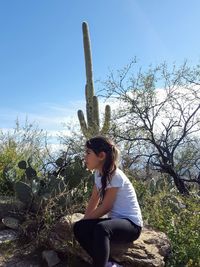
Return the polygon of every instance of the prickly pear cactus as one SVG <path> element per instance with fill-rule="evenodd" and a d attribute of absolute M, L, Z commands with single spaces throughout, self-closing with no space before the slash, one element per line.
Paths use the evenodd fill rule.
<path fill-rule="evenodd" d="M 33 193 L 31 187 L 27 184 L 23 182 L 20 181 L 16 183 L 14 188 L 15 190 L 16 195 L 18 199 L 22 202 L 26 204 L 26 206 L 31 206 L 33 198 Z"/>
<path fill-rule="evenodd" d="M 160 177 L 162 178 L 156 179 L 153 178 L 149 181 L 148 186 L 149 190 L 151 195 L 153 195 L 157 193 L 158 192 L 159 192 L 163 191 L 165 186 L 165 182 L 164 178 Z"/>
<path fill-rule="evenodd" d="M 27 166 L 27 165 L 26 161 L 23 160 L 19 162 L 18 165 L 19 168 L 22 169 L 26 170 Z"/>
<path fill-rule="evenodd" d="M 156 191 L 156 182 L 154 178 L 152 178 L 149 183 L 149 190 L 151 195 L 154 195 Z"/>
<path fill-rule="evenodd" d="M 92 66 L 92 61 L 90 43 L 89 33 L 88 26 L 86 22 L 83 22 L 82 27 L 83 33 L 84 53 L 85 57 L 86 77 L 85 95 L 86 97 L 86 105 L 87 123 L 86 121 L 82 110 L 78 110 L 78 116 L 81 128 L 83 134 L 86 138 L 90 138 L 96 135 L 105 135 L 108 131 L 110 126 L 111 110 L 110 106 L 106 104 L 105 110 L 104 123 L 102 129 L 100 130 L 99 108 L 97 96 L 94 95 L 93 75 Z"/>

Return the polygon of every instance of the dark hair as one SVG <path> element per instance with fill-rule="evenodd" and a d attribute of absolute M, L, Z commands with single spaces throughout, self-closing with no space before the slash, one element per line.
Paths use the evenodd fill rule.
<path fill-rule="evenodd" d="M 109 139 L 105 137 L 99 136 L 89 139 L 86 143 L 86 146 L 87 148 L 92 150 L 96 155 L 99 155 L 100 152 L 104 152 L 106 153 L 106 157 L 102 170 L 101 184 L 102 184 L 101 192 L 102 200 L 104 197 L 105 193 L 105 189 L 107 185 L 111 180 L 113 174 L 117 167 L 118 154 L 118 150 L 113 142 Z"/>

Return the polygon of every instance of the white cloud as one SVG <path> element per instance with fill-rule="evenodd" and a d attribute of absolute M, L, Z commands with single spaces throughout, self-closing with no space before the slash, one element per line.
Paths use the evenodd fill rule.
<path fill-rule="evenodd" d="M 16 125 L 15 124 L 16 120 L 18 119 L 20 126 L 23 126 L 27 119 L 28 123 L 33 123 L 37 125 L 39 129 L 41 129 L 45 132 L 47 132 L 49 142 L 50 142 L 52 151 L 55 151 L 62 148 L 59 142 L 58 137 L 63 136 L 70 135 L 70 132 L 67 126 L 79 125 L 78 117 L 76 112 L 81 109 L 86 117 L 86 108 L 85 99 L 81 101 L 70 102 L 64 106 L 52 103 L 40 103 L 34 107 L 34 112 L 32 107 L 30 107 L 30 111 L 25 112 L 20 110 L 17 110 L 9 108 L 0 108 L 0 129 L 4 132 L 12 132 Z M 99 101 L 100 114 L 104 115 L 105 111 L 105 107 L 106 103 L 102 100 Z M 113 108 L 113 103 L 110 107 Z"/>
<path fill-rule="evenodd" d="M 84 103 L 80 101 L 76 101 L 78 102 L 69 103 L 67 107 L 63 106 L 56 105 L 52 103 L 41 103 L 34 107 L 34 111 L 29 111 L 25 112 L 20 110 L 16 110 L 7 108 L 7 109 L 0 108 L 0 128 L 11 129 L 15 127 L 15 122 L 17 118 L 22 126 L 27 119 L 31 123 L 36 123 L 39 127 L 45 131 L 52 132 L 62 131 L 65 123 L 69 123 L 71 121 L 78 122 L 77 113 L 78 108 L 82 108 Z"/>

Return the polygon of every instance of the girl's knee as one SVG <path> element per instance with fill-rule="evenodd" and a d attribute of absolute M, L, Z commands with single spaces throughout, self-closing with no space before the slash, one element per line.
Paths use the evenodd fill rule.
<path fill-rule="evenodd" d="M 75 236 L 77 236 L 79 232 L 80 233 L 82 230 L 82 220 L 75 222 L 73 226 L 73 231 Z"/>

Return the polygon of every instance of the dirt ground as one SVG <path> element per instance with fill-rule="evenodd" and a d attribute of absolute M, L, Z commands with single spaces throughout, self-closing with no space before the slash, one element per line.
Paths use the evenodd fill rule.
<path fill-rule="evenodd" d="M 12 247 L 0 247 L 0 267 L 48 267 L 47 262 L 42 259 L 42 254 L 43 248 L 39 248 L 35 250 L 29 248 L 25 249 L 20 249 L 15 246 L 12 245 Z M 91 265 L 72 257 L 68 258 L 64 255 L 58 253 L 58 257 L 62 260 L 59 264 L 55 265 L 55 267 L 91 267 Z"/>

